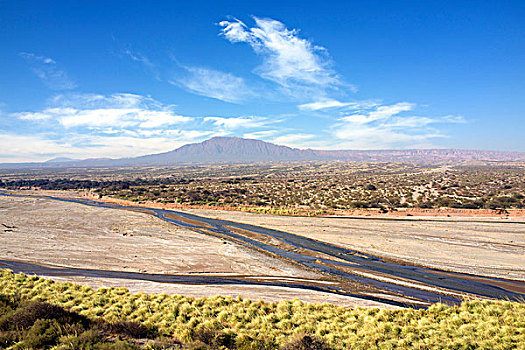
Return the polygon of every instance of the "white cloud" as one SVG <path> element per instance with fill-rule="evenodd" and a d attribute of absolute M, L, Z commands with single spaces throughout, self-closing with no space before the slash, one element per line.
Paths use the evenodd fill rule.
<path fill-rule="evenodd" d="M 254 94 L 246 84 L 243 78 L 238 77 L 232 74 L 200 67 L 183 67 L 188 74 L 184 77 L 178 78 L 169 82 L 174 85 L 179 85 L 196 94 L 209 97 L 227 102 L 237 103 L 242 101 L 248 97 Z"/>
<path fill-rule="evenodd" d="M 438 120 L 426 117 L 414 116 L 409 116 L 407 117 L 399 117 L 393 118 L 383 124 L 384 127 L 395 128 L 419 128 L 424 127 L 430 124 L 438 122 Z"/>
<path fill-rule="evenodd" d="M 327 109 L 335 109 L 343 111 L 353 111 L 362 109 L 367 110 L 379 106 L 379 102 L 376 100 L 367 100 L 348 102 L 343 102 L 333 99 L 321 99 L 321 100 L 309 103 L 298 105 L 299 110 L 306 110 L 315 111 Z"/>
<path fill-rule="evenodd" d="M 12 116 L 16 117 L 23 120 L 38 121 L 47 120 L 52 118 L 52 113 L 50 113 L 45 111 L 43 112 L 29 112 L 13 113 Z"/>
<path fill-rule="evenodd" d="M 29 123 L 40 128 L 40 134 L 24 135 L 22 126 L 19 133 L 5 133 L 0 143 L 0 161 L 42 161 L 59 156 L 80 159 L 98 157 L 128 157 L 168 151 L 187 143 L 198 142 L 210 137 L 230 135 L 240 129 L 259 131 L 262 127 L 282 121 L 259 116 L 219 117 L 190 117 L 179 115 L 173 110 L 173 106 L 165 105 L 149 97 L 129 93 L 108 95 L 94 94 L 79 94 L 59 95 L 49 100 L 47 108 L 33 112 L 21 112 L 8 115 L 17 118 L 20 123 Z"/>
<path fill-rule="evenodd" d="M 397 103 L 393 105 L 380 106 L 375 109 L 368 114 L 370 121 L 386 119 L 390 118 L 391 116 L 399 114 L 399 113 L 412 110 L 416 105 L 412 103 L 402 102 L 401 103 Z"/>
<path fill-rule="evenodd" d="M 261 127 L 270 123 L 274 123 L 278 121 L 271 121 L 266 118 L 258 117 L 205 117 L 203 122 L 212 122 L 216 126 L 229 130 L 241 128 L 254 128 Z"/>
<path fill-rule="evenodd" d="M 243 134 L 242 138 L 255 139 L 265 139 L 273 136 L 279 133 L 279 131 L 277 130 L 263 130 L 259 131 L 256 131 Z"/>
<path fill-rule="evenodd" d="M 445 137 L 446 136 L 431 127 L 432 124 L 447 122 L 444 118 L 434 118 L 404 114 L 413 110 L 416 106 L 414 103 L 402 102 L 390 105 L 381 105 L 362 110 L 358 113 L 347 115 L 341 118 L 338 123 L 332 126 L 332 133 L 335 138 L 338 148 L 369 149 L 418 147 L 431 145 L 431 140 L 437 138 Z"/>
<path fill-rule="evenodd" d="M 327 55 L 327 51 L 322 47 L 313 45 L 309 40 L 298 37 L 298 30 L 288 30 L 283 23 L 272 19 L 265 19 L 254 17 L 255 26 L 250 28 L 239 20 L 222 21 L 218 24 L 222 27 L 221 34 L 232 43 L 246 42 L 253 48 L 255 52 L 263 57 L 263 64 L 255 70 L 263 78 L 274 82 L 285 88 L 291 94 L 310 94 L 314 92 L 322 95 L 325 88 L 338 88 L 344 85 L 337 74 L 331 68 L 331 62 Z"/>
<path fill-rule="evenodd" d="M 138 109 L 118 109 L 107 108 L 103 109 L 79 110 L 73 110 L 69 113 L 54 116 L 64 127 L 69 128 L 83 126 L 94 128 L 109 127 L 128 128 L 132 127 L 139 128 L 158 128 L 170 125 L 188 122 L 191 118 L 175 114 L 169 111 L 154 111 Z"/>
<path fill-rule="evenodd" d="M 431 139 L 446 137 L 438 132 L 420 130 L 416 133 L 405 132 L 384 126 L 360 126 L 358 127 L 345 127 L 338 130 L 334 135 L 342 141 L 337 143 L 337 148 L 358 149 L 387 149 L 410 148 L 431 147 Z"/>
<path fill-rule="evenodd" d="M 36 112 L 29 112 L 15 113 L 14 116 L 24 120 L 34 121 L 53 120 L 66 128 L 75 128 L 82 127 L 99 129 L 104 128 L 106 133 L 115 133 L 114 128 L 121 129 L 146 129 L 159 128 L 182 123 L 189 122 L 191 118 L 180 115 L 171 110 L 171 106 L 163 106 L 158 102 L 148 97 L 132 94 L 115 94 L 107 96 L 93 94 L 77 95 L 68 96 L 60 95 L 51 100 L 53 104 L 58 105 Z"/>
<path fill-rule="evenodd" d="M 34 53 L 21 52 L 20 56 L 24 58 L 29 64 L 33 72 L 50 88 L 56 90 L 68 90 L 76 88 L 77 85 L 69 78 L 65 71 L 59 69 L 56 62 L 52 59 L 47 57 L 35 55 Z"/>
<path fill-rule="evenodd" d="M 344 107 L 351 105 L 351 103 L 349 102 L 342 102 L 335 100 L 329 99 L 325 99 L 327 100 L 323 100 L 315 102 L 303 104 L 299 105 L 298 108 L 302 110 L 319 110 L 331 108 Z"/>
<path fill-rule="evenodd" d="M 96 94 L 60 94 L 51 99 L 50 104 L 64 108 L 68 107 L 80 109 L 111 108 L 160 108 L 164 106 L 150 97 L 129 93 L 117 93 L 108 95 Z M 171 105 L 164 107 L 172 107 Z"/>
<path fill-rule="evenodd" d="M 310 140 L 316 137 L 316 135 L 310 134 L 306 134 L 299 133 L 295 134 L 289 134 L 283 135 L 276 137 L 271 140 L 271 142 L 281 145 L 283 145 L 291 147 L 304 147 L 306 143 L 305 142 L 305 141 Z"/>
<path fill-rule="evenodd" d="M 2 133 L 0 136 L 0 162 L 10 162 L 15 161 L 19 162 L 38 161 L 44 160 L 50 157 L 47 155 L 58 154 L 63 154 L 64 152 L 68 152 L 70 145 L 41 137 L 32 135 L 21 135 L 6 133 Z"/>
<path fill-rule="evenodd" d="M 449 115 L 442 117 L 442 119 L 443 122 L 461 124 L 466 124 L 467 122 L 467 121 L 463 116 L 457 115 Z"/>
<path fill-rule="evenodd" d="M 188 122 L 192 119 L 191 118 L 173 113 L 168 111 L 143 111 L 137 114 L 137 119 L 142 121 L 139 125 L 140 128 L 157 128 L 169 125 Z"/>

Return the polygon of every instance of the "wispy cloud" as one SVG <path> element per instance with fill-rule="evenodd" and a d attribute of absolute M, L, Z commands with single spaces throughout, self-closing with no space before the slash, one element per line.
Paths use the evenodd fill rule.
<path fill-rule="evenodd" d="M 291 95 L 313 95 L 323 94 L 325 89 L 337 89 L 345 85 L 337 74 L 331 67 L 331 62 L 325 48 L 312 44 L 309 40 L 299 37 L 297 29 L 287 29 L 285 25 L 277 20 L 254 17 L 255 26 L 250 28 L 244 23 L 237 19 L 222 21 L 218 24 L 222 27 L 221 34 L 232 43 L 244 42 L 249 44 L 255 52 L 263 57 L 263 63 L 255 71 L 263 78 L 275 82 L 285 89 Z M 349 89 L 351 86 L 346 85 Z"/>
<path fill-rule="evenodd" d="M 266 125 L 279 122 L 278 120 L 271 120 L 267 118 L 254 116 L 249 116 L 245 117 L 205 117 L 203 122 L 211 122 L 216 126 L 225 129 L 230 130 L 242 128 L 257 128 L 262 127 Z"/>
<path fill-rule="evenodd" d="M 317 136 L 313 134 L 294 133 L 290 134 L 287 134 L 276 137 L 271 140 L 274 143 L 291 147 L 305 147 L 308 143 L 308 141 L 313 139 Z"/>
<path fill-rule="evenodd" d="M 336 108 L 345 107 L 351 104 L 352 103 L 346 102 L 341 102 L 336 100 L 330 99 L 326 99 L 324 100 L 318 101 L 299 105 L 298 108 L 301 110 L 309 110 L 314 111 L 332 108 Z"/>
<path fill-rule="evenodd" d="M 170 55 L 172 66 L 168 67 L 164 64 L 159 64 L 145 56 L 126 48 L 122 53 L 133 61 L 138 63 L 153 75 L 156 80 L 164 81 L 198 95 L 232 103 L 239 103 L 256 94 L 247 84 L 244 79 L 233 74 L 213 69 L 182 64 L 172 55 Z"/>
<path fill-rule="evenodd" d="M 369 149 L 419 147 L 430 146 L 432 140 L 438 138 L 447 137 L 433 127 L 432 124 L 445 123 L 451 123 L 445 118 L 432 118 L 423 116 L 411 115 L 405 114 L 414 110 L 416 106 L 415 104 L 406 102 L 401 102 L 390 105 L 381 105 L 372 107 L 367 110 L 345 116 L 332 126 L 332 133 L 338 148 Z"/>
<path fill-rule="evenodd" d="M 33 72 L 50 88 L 56 90 L 70 90 L 76 88 L 77 85 L 69 78 L 65 71 L 59 69 L 57 63 L 52 58 L 36 55 L 33 53 L 21 52 L 20 56 L 24 58 L 29 64 Z"/>
<path fill-rule="evenodd" d="M 449 115 L 442 117 L 442 121 L 448 123 L 462 124 L 466 124 L 467 122 L 467 121 L 463 116 L 457 115 Z"/>
<path fill-rule="evenodd" d="M 317 101 L 298 105 L 299 110 L 312 111 L 316 111 L 328 109 L 350 110 L 369 109 L 380 104 L 375 100 L 366 100 L 350 102 L 343 102 L 333 99 L 323 99 Z"/>
<path fill-rule="evenodd" d="M 264 130 L 260 131 L 256 131 L 247 133 L 244 133 L 242 137 L 244 138 L 253 139 L 267 139 L 270 137 L 274 136 L 280 132 L 279 130 Z"/>
<path fill-rule="evenodd" d="M 253 93 L 243 79 L 232 74 L 206 68 L 198 67 L 190 67 L 182 66 L 186 73 L 181 77 L 169 81 L 171 84 L 181 86 L 187 90 L 196 94 L 216 99 L 227 102 L 238 103 L 253 95 Z"/>
<path fill-rule="evenodd" d="M 129 49 L 126 49 L 122 52 L 133 61 L 138 63 L 142 65 L 146 70 L 153 74 L 153 75 L 157 80 L 161 80 L 161 76 L 159 72 L 159 67 L 148 58 L 139 53 L 134 52 Z"/>
<path fill-rule="evenodd" d="M 413 104 L 405 102 L 401 102 L 393 105 L 387 105 L 379 106 L 367 111 L 365 114 L 352 114 L 342 118 L 346 122 L 354 124 L 365 124 L 370 123 L 376 121 L 381 121 L 386 120 L 393 116 L 403 112 L 412 110 L 416 106 Z"/>

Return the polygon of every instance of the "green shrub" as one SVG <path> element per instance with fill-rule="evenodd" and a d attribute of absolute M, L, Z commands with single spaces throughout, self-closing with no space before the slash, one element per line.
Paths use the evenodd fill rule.
<path fill-rule="evenodd" d="M 314 335 L 304 334 L 298 334 L 281 349 L 284 350 L 331 350 L 332 348 L 328 346 L 327 342 L 323 339 L 319 337 Z"/>

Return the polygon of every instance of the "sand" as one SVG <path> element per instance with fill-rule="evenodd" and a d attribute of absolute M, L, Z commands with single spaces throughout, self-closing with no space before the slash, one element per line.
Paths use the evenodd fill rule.
<path fill-rule="evenodd" d="M 415 217 L 403 218 L 378 218 L 368 217 L 342 218 L 292 217 L 235 212 L 195 209 L 186 211 L 199 215 L 236 221 L 290 232 L 378 256 L 393 259 L 399 262 L 437 268 L 445 270 L 518 280 L 525 280 L 525 221 L 517 221 L 504 218 L 422 218 Z"/>
<path fill-rule="evenodd" d="M 291 278 L 313 280 L 326 278 L 324 276 L 242 246 L 173 225 L 147 214 L 123 210 L 92 207 L 79 204 L 38 198 L 20 198 L 0 196 L 0 260 L 18 261 L 45 266 L 162 274 L 175 274 L 191 276 L 200 275 L 227 277 L 243 276 L 243 278 L 286 280 Z M 133 291 L 180 294 L 198 297 L 220 295 L 229 295 L 271 301 L 297 298 L 306 302 L 329 302 L 346 306 L 381 307 L 392 307 L 382 303 L 328 293 L 294 288 L 266 286 L 236 285 L 194 285 L 143 281 L 128 279 L 99 278 L 75 276 L 47 276 L 55 279 L 81 283 L 94 287 L 109 286 L 124 286 Z"/>

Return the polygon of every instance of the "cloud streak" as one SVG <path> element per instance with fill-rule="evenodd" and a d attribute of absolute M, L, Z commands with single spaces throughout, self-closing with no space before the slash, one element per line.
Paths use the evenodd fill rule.
<path fill-rule="evenodd" d="M 129 49 L 127 49 L 123 51 L 123 55 L 124 54 L 130 58 L 131 60 L 140 64 L 148 71 L 153 74 L 156 80 L 161 80 L 161 76 L 158 69 L 157 65 L 154 63 L 148 58 L 138 53 L 133 52 Z"/>
<path fill-rule="evenodd" d="M 244 128 L 259 128 L 270 124 L 279 122 L 279 120 L 276 121 L 270 120 L 267 118 L 252 116 L 248 116 L 246 117 L 205 117 L 203 122 L 211 122 L 216 126 L 222 129 L 228 130 L 232 130 Z"/>
<path fill-rule="evenodd" d="M 315 111 L 333 108 L 337 108 L 346 107 L 352 104 L 353 103 L 347 102 L 342 102 L 332 99 L 326 99 L 318 101 L 299 105 L 298 107 L 300 110 Z"/>
<path fill-rule="evenodd" d="M 449 118 L 433 118 L 406 114 L 415 110 L 416 104 L 405 102 L 401 102 L 390 105 L 380 105 L 371 107 L 363 111 L 345 116 L 332 126 L 332 134 L 337 141 L 339 147 L 355 149 L 383 149 L 390 148 L 423 147 L 431 145 L 431 140 L 438 138 L 447 137 L 432 126 L 439 123 L 450 123 Z"/>
<path fill-rule="evenodd" d="M 68 76 L 65 71 L 59 69 L 57 64 L 52 58 L 36 55 L 33 53 L 21 52 L 19 55 L 27 61 L 30 66 L 32 71 L 50 88 L 54 90 L 70 90 L 76 88 L 77 86 Z"/>
<path fill-rule="evenodd" d="M 199 95 L 208 97 L 227 102 L 238 103 L 253 95 L 253 93 L 243 79 L 232 74 L 210 69 L 199 67 L 184 67 L 185 73 L 183 77 L 177 78 L 169 81 L 171 84 L 181 86 L 191 92 Z"/>

